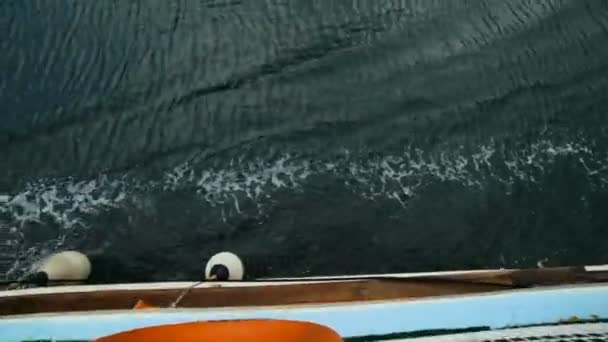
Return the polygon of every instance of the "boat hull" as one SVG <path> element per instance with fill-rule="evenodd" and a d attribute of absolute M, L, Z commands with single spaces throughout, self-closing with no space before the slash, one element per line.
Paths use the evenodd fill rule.
<path fill-rule="evenodd" d="M 186 308 L 151 310 L 125 310 L 78 312 L 56 314 L 48 313 L 27 315 L 7 316 L 0 319 L 0 342 L 16 342 L 37 340 L 70 341 L 90 341 L 105 336 L 134 329 L 162 325 L 202 321 L 248 319 L 275 319 L 311 322 L 329 327 L 346 339 L 375 340 L 396 340 L 412 334 L 434 334 L 443 331 L 502 329 L 511 327 L 581 321 L 599 321 L 608 318 L 608 286 L 600 284 L 591 285 L 563 286 L 512 290 L 486 293 L 409 299 L 340 303 L 336 304 L 312 304 L 219 308 Z"/>

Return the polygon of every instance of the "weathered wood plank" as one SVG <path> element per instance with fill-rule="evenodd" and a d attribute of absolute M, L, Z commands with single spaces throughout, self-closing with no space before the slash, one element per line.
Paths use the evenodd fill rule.
<path fill-rule="evenodd" d="M 458 283 L 390 280 L 366 280 L 362 281 L 354 281 L 288 285 L 240 287 L 227 287 L 193 288 L 180 300 L 179 307 L 210 307 L 255 306 L 368 301 L 412 298 L 503 290 L 505 286 L 489 284 L 472 284 Z M 42 294 L 7 297 L 0 297 L 0 315 L 12 315 L 29 313 L 129 309 L 140 299 L 150 304 L 164 307 L 169 305 L 182 293 L 183 289 L 153 290 L 109 290 L 93 292 Z"/>
<path fill-rule="evenodd" d="M 583 267 L 560 267 L 562 268 L 494 271 L 479 273 L 398 278 L 382 277 L 366 279 L 354 279 L 338 281 L 323 281 L 295 284 L 287 282 L 271 285 L 259 283 L 246 286 L 215 286 L 200 288 L 191 288 L 177 306 L 193 308 L 282 305 L 392 300 L 499 291 L 511 288 L 570 284 L 608 281 L 608 271 L 586 272 Z M 130 289 L 105 289 L 93 291 L 84 291 L 24 294 L 12 296 L 0 296 L 0 315 L 12 315 L 33 313 L 131 309 L 139 299 L 156 306 L 167 307 L 183 293 L 184 288 L 157 289 L 159 288 L 138 289 L 136 284 Z"/>

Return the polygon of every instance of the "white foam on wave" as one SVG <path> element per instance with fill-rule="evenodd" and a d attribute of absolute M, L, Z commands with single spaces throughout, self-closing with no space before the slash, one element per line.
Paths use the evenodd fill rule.
<path fill-rule="evenodd" d="M 578 167 L 582 168 L 591 182 L 600 186 L 608 185 L 608 159 L 605 152 L 600 155 L 582 142 L 571 142 L 556 144 L 549 140 L 540 140 L 516 151 L 493 143 L 477 147 L 476 151 L 467 153 L 464 148 L 429 153 L 417 148 L 406 148 L 402 154 L 365 157 L 356 157 L 361 154 L 346 150 L 331 161 L 306 159 L 296 155 L 285 155 L 275 160 L 256 159 L 252 161 L 232 160 L 227 167 L 196 171 L 190 164 L 182 164 L 167 173 L 163 182 L 165 190 L 174 190 L 194 187 L 204 201 L 213 206 L 222 205 L 233 205 L 236 212 L 241 212 L 239 199 L 257 202 L 264 198 L 271 197 L 273 192 L 300 188 L 313 176 L 328 176 L 340 181 L 358 195 L 371 200 L 385 198 L 394 200 L 406 206 L 407 199 L 417 195 L 426 185 L 437 182 L 452 182 L 467 187 L 482 188 L 487 181 L 495 181 L 509 186 L 519 181 L 536 183 L 545 174 L 551 170 L 551 166 L 558 160 L 571 157 Z"/>
<path fill-rule="evenodd" d="M 25 261 L 29 264 L 63 247 L 65 242 L 71 231 L 85 229 L 89 226 L 82 214 L 94 215 L 105 209 L 118 206 L 126 197 L 125 183 L 117 180 L 111 180 L 104 176 L 98 179 L 81 181 L 76 181 L 71 179 L 55 180 L 40 180 L 27 184 L 23 190 L 12 194 L 0 194 L 0 214 L 3 219 L 0 222 L 0 236 L 6 239 L 0 244 L 0 256 L 5 264 L 7 259 L 11 259 L 12 266 L 8 269 L 0 269 L 0 275 L 4 274 L 9 276 L 21 270 L 20 265 Z M 55 238 L 49 240 L 39 246 L 24 248 L 20 244 L 24 238 L 23 233 L 24 225 L 36 223 L 43 227 L 47 225 L 53 225 L 60 228 Z"/>
<path fill-rule="evenodd" d="M 197 193 L 207 202 L 213 206 L 232 202 L 235 193 L 242 193 L 248 198 L 254 200 L 259 199 L 267 195 L 265 191 L 269 188 L 278 189 L 292 189 L 297 187 L 312 174 L 308 161 L 301 161 L 288 154 L 276 160 L 270 161 L 259 159 L 251 161 L 231 161 L 230 166 L 226 168 L 208 169 L 196 172 L 189 164 L 183 164 L 166 173 L 163 182 L 163 190 L 176 190 L 193 187 L 197 189 Z"/>
<path fill-rule="evenodd" d="M 98 180 L 75 181 L 69 180 L 59 181 L 55 180 L 47 181 L 42 180 L 34 183 L 27 184 L 24 190 L 17 193 L 2 195 L 2 201 L 0 201 L 0 212 L 8 215 L 12 220 L 20 225 L 30 222 L 41 222 L 43 216 L 47 216 L 64 229 L 69 229 L 79 226 L 87 226 L 74 214 L 83 213 L 96 213 L 103 208 L 115 206 L 125 198 L 124 183 L 114 180 L 110 180 L 106 177 L 102 177 Z"/>

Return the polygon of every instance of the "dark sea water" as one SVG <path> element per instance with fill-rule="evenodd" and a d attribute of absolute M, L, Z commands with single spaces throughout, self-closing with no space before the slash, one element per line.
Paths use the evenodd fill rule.
<path fill-rule="evenodd" d="M 223 249 L 243 255 L 255 276 L 306 275 L 535 266 L 540 260 L 549 265 L 608 263 L 608 1 L 602 0 L 357 0 L 143 0 L 133 1 L 1 0 L 0 5 L 0 228 L 4 273 L 15 278 L 27 271 L 31 263 L 59 249 L 78 249 L 92 256 L 97 281 L 199 279 L 207 257 Z"/>

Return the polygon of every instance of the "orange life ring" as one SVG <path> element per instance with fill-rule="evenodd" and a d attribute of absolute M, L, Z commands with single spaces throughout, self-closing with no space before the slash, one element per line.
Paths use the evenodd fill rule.
<path fill-rule="evenodd" d="M 246 342 L 262 341 L 267 342 L 343 342 L 342 338 L 332 329 L 315 323 L 281 320 L 227 320 L 225 321 L 213 321 L 186 323 L 151 327 L 134 330 L 99 338 L 94 342 L 166 342 L 170 341 L 189 342 L 233 341 Z"/>

